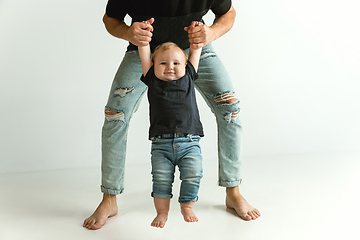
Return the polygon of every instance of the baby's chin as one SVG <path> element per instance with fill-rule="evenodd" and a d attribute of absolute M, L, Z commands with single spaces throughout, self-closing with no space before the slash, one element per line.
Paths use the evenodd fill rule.
<path fill-rule="evenodd" d="M 160 76 L 155 76 L 159 79 L 165 81 L 170 81 L 177 80 L 183 77 L 184 76 L 179 76 L 181 77 L 174 75 L 176 74 L 166 74 L 168 75 L 163 75 L 159 77 Z"/>

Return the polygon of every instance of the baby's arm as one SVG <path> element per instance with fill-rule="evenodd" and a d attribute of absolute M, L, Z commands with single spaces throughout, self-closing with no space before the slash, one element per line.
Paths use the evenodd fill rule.
<path fill-rule="evenodd" d="M 190 61 L 196 71 L 198 70 L 198 67 L 201 54 L 202 48 L 195 48 L 193 44 L 190 44 L 189 59 L 189 63 Z M 199 26 L 203 24 L 204 23 L 198 22 L 192 22 L 192 23 L 189 27 L 189 28 L 194 27 L 192 28 Z"/>
<path fill-rule="evenodd" d="M 142 68 L 143 75 L 145 76 L 153 64 L 152 60 L 151 59 L 151 55 L 150 44 L 149 44 L 145 46 L 138 46 L 139 55 L 141 60 Z M 142 23 L 146 23 L 149 27 L 145 28 L 147 29 L 150 29 L 151 24 L 149 23 L 152 19 L 148 20 L 150 21 L 145 21 Z"/>
<path fill-rule="evenodd" d="M 151 59 L 151 53 L 150 46 L 149 44 L 146 46 L 138 46 L 138 49 L 141 61 L 142 67 L 142 71 L 144 76 L 146 75 L 148 71 L 151 67 L 153 64 L 152 60 Z"/>

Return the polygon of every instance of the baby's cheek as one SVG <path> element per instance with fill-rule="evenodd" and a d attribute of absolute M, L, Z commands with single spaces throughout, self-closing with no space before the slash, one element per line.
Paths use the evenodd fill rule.
<path fill-rule="evenodd" d="M 184 68 L 180 68 L 177 72 L 177 77 L 180 78 L 184 76 L 186 72 L 186 69 Z"/>
<path fill-rule="evenodd" d="M 162 71 L 162 69 L 158 67 L 154 67 L 154 72 L 155 76 L 159 78 L 162 74 L 163 69 Z"/>

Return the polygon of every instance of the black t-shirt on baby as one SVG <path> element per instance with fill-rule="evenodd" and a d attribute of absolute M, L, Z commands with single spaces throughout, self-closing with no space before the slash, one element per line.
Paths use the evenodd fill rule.
<path fill-rule="evenodd" d="M 202 17 L 210 10 L 216 15 L 224 15 L 231 7 L 231 0 L 151 0 L 108 0 L 106 10 L 106 14 L 110 17 L 118 19 L 122 21 L 127 14 L 132 18 L 132 22 L 139 22 L 147 20 L 153 17 L 155 21 L 153 24 L 154 30 L 152 40 L 150 44 L 152 52 L 157 45 L 168 41 L 175 42 L 180 48 L 184 49 L 189 47 L 188 33 L 184 29 L 184 27 L 189 26 L 192 21 L 202 21 Z M 137 47 L 130 43 L 127 50 L 137 50 Z"/>
<path fill-rule="evenodd" d="M 148 87 L 148 97 L 150 113 L 150 120 L 149 139 L 158 135 L 173 133 L 187 133 L 204 136 L 202 124 L 201 124 L 195 96 L 194 82 L 198 77 L 198 75 L 190 62 L 187 63 L 185 76 L 177 80 L 164 81 L 157 78 L 154 73 L 154 66 L 151 67 L 146 75 L 141 77 L 141 79 Z"/>

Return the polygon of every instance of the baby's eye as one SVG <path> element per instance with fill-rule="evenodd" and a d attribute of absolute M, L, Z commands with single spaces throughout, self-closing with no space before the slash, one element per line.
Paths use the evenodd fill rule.
<path fill-rule="evenodd" d="M 181 63 L 177 62 L 174 62 L 174 65 L 179 65 Z"/>
<path fill-rule="evenodd" d="M 162 62 L 159 64 L 163 65 L 166 65 L 166 62 Z"/>

